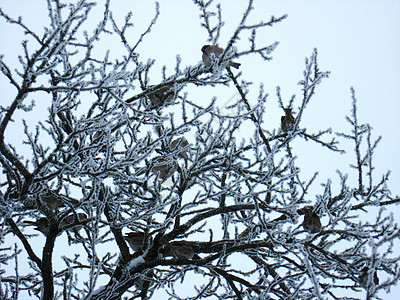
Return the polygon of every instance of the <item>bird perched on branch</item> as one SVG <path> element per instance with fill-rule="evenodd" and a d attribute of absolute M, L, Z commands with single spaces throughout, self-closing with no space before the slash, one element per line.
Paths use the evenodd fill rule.
<path fill-rule="evenodd" d="M 187 243 L 184 241 L 177 241 L 169 243 L 169 246 L 171 253 L 172 256 L 177 259 L 187 259 L 189 260 L 193 258 L 195 254 L 192 247 Z"/>
<path fill-rule="evenodd" d="M 367 288 L 368 284 L 369 269 L 366 265 L 361 271 L 361 273 L 359 277 L 358 278 L 361 286 L 365 288 Z M 379 284 L 379 279 L 377 275 L 377 274 L 376 270 L 374 273 L 373 280 L 374 284 L 377 285 Z"/>
<path fill-rule="evenodd" d="M 52 209 L 58 209 L 58 208 L 66 206 L 66 203 L 69 203 L 74 206 L 79 204 L 79 201 L 74 199 L 67 198 L 60 196 L 56 195 L 54 192 L 48 191 L 40 195 L 40 200 L 44 202 Z"/>
<path fill-rule="evenodd" d="M 221 55 L 223 53 L 224 49 L 214 45 L 205 45 L 201 48 L 202 54 L 202 59 L 206 67 L 208 67 L 212 66 L 213 62 L 212 56 L 214 55 L 217 60 Z M 236 62 L 230 61 L 229 61 L 223 65 L 224 67 L 228 68 L 231 66 L 237 69 L 239 68 L 241 64 Z"/>
<path fill-rule="evenodd" d="M 40 200 L 46 203 L 51 209 L 56 209 L 65 206 L 65 203 L 56 197 L 53 193 L 48 192 L 41 195 L 40 196 Z"/>
<path fill-rule="evenodd" d="M 301 215 L 305 214 L 304 215 L 304 219 L 302 224 L 304 229 L 308 232 L 311 233 L 316 233 L 321 231 L 321 229 L 322 225 L 319 217 L 313 210 L 312 206 L 306 206 L 296 211 Z"/>
<path fill-rule="evenodd" d="M 295 120 L 293 116 L 292 115 L 292 109 L 290 108 L 284 108 L 285 114 L 285 116 L 282 116 L 281 119 L 281 128 L 283 132 L 287 132 L 293 130 L 294 128 Z"/>
<path fill-rule="evenodd" d="M 162 149 L 155 149 L 156 153 L 162 154 L 174 152 L 174 154 L 179 156 L 182 158 L 187 159 L 189 158 L 187 153 L 189 149 L 188 146 L 189 146 L 189 142 L 183 137 L 179 137 L 171 142 L 169 147 L 167 147 L 163 146 Z"/>
<path fill-rule="evenodd" d="M 74 224 L 76 224 L 72 227 L 75 232 L 79 231 L 83 226 L 82 226 L 81 222 L 86 220 L 87 219 L 87 215 L 84 213 L 79 213 L 75 214 L 71 214 L 67 216 L 61 220 L 60 225 L 61 228 L 73 225 Z M 71 228 L 67 229 L 70 230 Z"/>
<path fill-rule="evenodd" d="M 174 97 L 177 92 L 175 93 L 173 88 L 170 87 L 172 86 L 165 86 L 161 88 L 154 91 L 150 92 L 147 96 L 150 101 L 150 107 L 153 108 L 158 107 L 164 104 L 167 104 L 173 101 Z"/>
<path fill-rule="evenodd" d="M 125 239 L 134 252 L 139 251 L 144 246 L 145 238 L 145 233 L 143 232 L 130 232 L 125 235 L 124 236 Z M 150 238 L 149 242 L 150 248 L 152 245 L 153 241 L 151 237 Z"/>
<path fill-rule="evenodd" d="M 188 147 L 189 143 L 184 137 L 181 137 L 176 139 L 171 142 L 171 150 L 173 151 L 180 150 L 180 151 L 178 153 L 179 156 L 185 159 L 188 159 L 188 155 L 187 154 L 188 150 L 187 145 Z M 181 150 L 179 149 L 183 149 Z"/>
<path fill-rule="evenodd" d="M 154 174 L 158 174 L 161 179 L 164 180 L 173 175 L 173 173 L 177 170 L 178 166 L 177 162 L 174 160 L 168 160 L 163 157 L 158 157 L 153 160 L 153 164 L 152 171 Z"/>
<path fill-rule="evenodd" d="M 175 241 L 171 242 L 167 241 L 164 237 L 160 239 L 160 244 L 161 246 L 160 251 L 163 256 L 171 256 L 175 258 L 176 259 L 185 259 L 189 260 L 194 259 L 201 259 L 194 251 L 192 246 L 188 242 L 184 241 Z"/>
<path fill-rule="evenodd" d="M 83 225 L 78 223 L 87 219 L 87 215 L 84 213 L 78 213 L 75 218 L 75 214 L 71 214 L 62 219 L 60 223 L 59 224 L 59 228 L 61 229 L 58 234 L 59 235 L 60 235 L 65 227 L 73 225 L 75 225 L 71 227 L 66 230 L 72 230 L 76 232 L 77 232 L 81 229 Z M 31 221 L 27 220 L 23 223 L 30 224 L 36 226 L 35 230 L 41 231 L 44 235 L 48 235 L 50 231 L 50 227 L 48 219 L 45 217 L 41 217 L 35 221 Z"/>

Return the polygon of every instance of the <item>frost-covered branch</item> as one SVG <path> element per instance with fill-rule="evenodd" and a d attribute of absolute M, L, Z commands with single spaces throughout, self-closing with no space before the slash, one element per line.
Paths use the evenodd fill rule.
<path fill-rule="evenodd" d="M 257 8 L 251 0 L 213 65 L 184 65 L 179 53 L 171 73 L 165 67 L 155 70 L 157 57 L 141 61 L 140 44 L 153 38 L 158 19 L 162 12 L 156 2 L 155 13 L 142 32 L 136 32 L 135 20 L 129 11 L 121 22 L 112 12 L 112 2 L 105 0 L 97 17 L 93 2 L 83 0 L 69 5 L 56 0 L 47 0 L 49 23 L 40 35 L 27 24 L 0 11 L 0 17 L 25 32 L 28 39 L 22 43 L 19 68 L 15 72 L 4 55 L 0 61 L 2 79 L 18 90 L 1 106 L 0 135 L 0 161 L 4 175 L 0 180 L 0 215 L 3 220 L 0 230 L 0 241 L 6 244 L 14 238 L 19 248 L 2 247 L 1 263 L 15 266 L 12 273 L 5 269 L 0 284 L 0 295 L 15 295 L 40 298 L 88 299 L 155 298 L 161 293 L 172 299 L 298 299 L 323 298 L 338 299 L 345 289 L 352 298 L 377 297 L 400 280 L 399 259 L 393 248 L 400 231 L 392 215 L 384 209 L 400 202 L 387 187 L 390 171 L 377 178 L 374 156 L 379 147 L 380 137 L 373 139 L 372 126 L 359 124 L 354 90 L 352 96 L 351 133 L 338 133 L 339 139 L 333 138 L 331 128 L 312 133 L 302 126 L 302 117 L 319 85 L 330 74 L 319 70 L 316 50 L 307 58 L 299 95 L 283 100 L 278 86 L 276 93 L 277 103 L 283 110 L 280 123 L 271 129 L 264 121 L 271 104 L 264 84 L 260 84 L 255 97 L 250 93 L 253 88 L 244 71 L 237 73 L 225 64 L 232 58 L 240 62 L 241 57 L 251 55 L 260 63 L 267 63 L 279 43 L 259 45 L 259 31 L 268 29 L 286 19 L 286 15 L 253 24 L 249 22 L 251 12 Z M 344 152 L 340 137 L 354 141 L 357 184 L 353 184 L 345 169 L 337 171 L 337 177 L 320 183 L 315 169 L 306 178 L 298 163 L 310 142 L 319 144 L 322 151 Z M 224 17 L 222 7 L 212 1 L 194 0 L 200 12 L 200 24 L 210 44 L 217 45 L 223 33 Z M 197 103 L 195 95 L 220 89 L 234 88 L 239 99 L 220 108 L 217 91 L 206 103 Z M 107 36 L 122 52 L 105 50 L 100 42 Z M 21 128 L 21 135 L 12 133 L 11 121 Z M 292 141 L 301 136 L 304 146 L 300 148 Z M 21 268 L 23 255 L 29 259 L 28 268 Z M 41 115 L 38 123 L 30 116 L 39 110 Z M 189 295 L 180 291 L 180 284 L 191 290 Z M 89 28 L 91 18 L 95 19 L 95 25 Z"/>

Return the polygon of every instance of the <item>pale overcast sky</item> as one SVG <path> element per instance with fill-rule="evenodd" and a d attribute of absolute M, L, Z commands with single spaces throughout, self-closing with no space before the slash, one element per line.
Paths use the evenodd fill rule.
<path fill-rule="evenodd" d="M 296 95 L 294 112 L 301 103 L 301 87 L 296 84 L 302 77 L 305 58 L 310 56 L 314 48 L 318 49 L 319 66 L 322 71 L 331 71 L 331 75 L 321 83 L 303 118 L 301 126 L 309 129 L 313 132 L 330 127 L 335 131 L 349 130 L 349 125 L 344 118 L 346 114 L 350 114 L 351 104 L 350 86 L 354 86 L 358 102 L 360 123 L 369 123 L 374 128 L 373 137 L 383 136 L 375 155 L 376 179 L 390 169 L 392 173 L 389 185 L 395 195 L 400 193 L 400 123 L 397 118 L 400 108 L 400 0 L 340 0 L 322 1 L 314 0 L 270 1 L 254 0 L 254 10 L 249 20 L 257 23 L 261 20 L 268 21 L 271 15 L 277 17 L 288 13 L 287 19 L 271 28 L 264 29 L 258 37 L 260 45 L 273 43 L 279 41 L 279 45 L 272 54 L 273 60 L 268 63 L 260 63 L 259 58 L 247 57 L 241 58 L 243 78 L 254 82 L 254 96 L 258 94 L 259 83 L 263 82 L 270 95 L 267 106 L 269 119 L 263 124 L 271 130 L 278 127 L 282 112 L 277 103 L 275 87 L 280 86 L 283 99 L 287 104 L 292 95 Z M 197 8 L 189 0 L 160 0 L 161 15 L 151 35 L 147 36 L 138 50 L 142 59 L 152 58 L 157 59 L 150 78 L 154 85 L 161 78 L 161 69 L 164 64 L 172 73 L 178 53 L 182 59 L 182 66 L 197 64 L 201 59 L 201 46 L 207 43 L 205 30 L 200 28 Z M 336 181 L 335 169 L 343 169 L 353 177 L 357 174 L 348 168 L 349 163 L 355 160 L 350 143 L 344 144 L 348 153 L 344 155 L 334 154 L 316 145 L 297 141 L 304 151 L 298 163 L 304 172 L 310 176 L 316 169 L 321 173 L 318 182 L 324 182 L 329 177 Z M 121 25 L 128 10 L 132 10 L 135 29 L 132 34 L 132 42 L 146 29 L 154 14 L 154 2 L 137 0 L 111 0 L 111 9 Z M 0 0 L 0 7 L 14 18 L 22 14 L 24 23 L 40 30 L 47 24 L 46 1 L 33 0 Z M 15 66 L 17 61 L 15 55 L 23 53 L 20 41 L 24 37 L 0 19 L 0 53 L 4 55 L 5 62 Z M 242 16 L 248 1 L 222 0 L 222 8 L 225 24 L 218 45 L 224 47 Z M 1 75 L 0 87 L 2 91 L 1 104 L 6 106 L 15 96 L 15 91 Z M 206 105 L 216 91 L 210 90 L 210 94 L 191 94 L 191 101 Z M 119 48 L 115 45 L 106 44 L 100 51 L 111 49 L 111 55 L 119 56 Z M 396 299 L 400 293 L 399 287 L 389 295 L 381 294 L 382 299 Z M 222 104 L 235 93 L 233 86 L 231 94 L 218 95 Z M 246 47 L 248 42 L 246 36 L 236 45 L 239 50 Z M 399 206 L 392 206 L 393 211 L 399 216 Z M 103 1 L 98 1 L 99 14 L 103 8 Z M 324 170 L 319 170 L 319 166 L 324 166 Z M 316 191 L 321 192 L 317 184 Z"/>

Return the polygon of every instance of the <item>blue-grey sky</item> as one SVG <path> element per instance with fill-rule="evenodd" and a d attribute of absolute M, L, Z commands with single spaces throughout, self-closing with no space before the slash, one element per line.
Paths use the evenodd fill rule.
<path fill-rule="evenodd" d="M 296 97 L 294 111 L 301 103 L 301 87 L 296 84 L 302 77 L 305 58 L 310 56 L 314 48 L 318 49 L 319 66 L 322 71 L 331 71 L 330 77 L 321 83 L 303 118 L 301 126 L 314 132 L 330 127 L 335 131 L 350 130 L 343 116 L 350 113 L 351 105 L 350 87 L 354 86 L 358 102 L 360 123 L 369 123 L 374 128 L 373 136 L 383 138 L 375 154 L 376 180 L 389 169 L 393 172 L 389 185 L 395 195 L 400 193 L 400 124 L 397 117 L 400 110 L 400 0 L 336 0 L 328 1 L 306 0 L 274 0 L 268 1 L 254 0 L 254 10 L 249 19 L 255 23 L 269 19 L 271 15 L 289 14 L 287 19 L 271 28 L 262 29 L 258 37 L 258 45 L 271 44 L 279 40 L 279 45 L 272 54 L 273 60 L 263 64 L 258 57 L 244 57 L 240 60 L 244 79 L 254 82 L 254 104 L 258 91 L 258 86 L 263 81 L 269 94 L 265 125 L 270 131 L 278 127 L 282 112 L 277 103 L 275 87 L 280 86 L 283 99 L 287 103 L 294 93 Z M 182 66 L 197 64 L 201 59 L 201 46 L 206 43 L 207 34 L 199 25 L 198 11 L 191 1 L 175 0 L 160 0 L 161 15 L 152 32 L 138 49 L 142 59 L 155 58 L 156 62 L 151 75 L 152 84 L 157 83 L 161 77 L 161 69 L 164 64 L 172 73 L 177 53 L 182 59 Z M 356 178 L 356 173 L 348 168 L 349 163 L 355 161 L 351 144 L 345 143 L 348 153 L 344 155 L 330 153 L 316 145 L 295 141 L 302 150 L 298 162 L 303 172 L 309 176 L 316 170 L 320 171 L 319 181 L 324 182 L 329 177 L 336 181 L 335 169 L 341 169 Z M 121 24 L 126 13 L 132 9 L 134 26 L 131 37 L 133 43 L 146 28 L 154 14 L 154 2 L 137 0 L 111 0 L 113 14 Z M 47 24 L 46 1 L 17 0 L 13 1 L 0 0 L 0 7 L 14 18 L 21 14 L 26 24 L 40 30 Z M 14 67 L 17 63 L 16 54 L 23 54 L 20 40 L 24 38 L 22 34 L 15 32 L 15 28 L 0 19 L 0 53 L 4 55 L 4 61 Z M 225 0 L 221 2 L 225 25 L 218 45 L 224 47 L 242 16 L 248 1 Z M 15 91 L 4 78 L 0 75 L 1 104 L 6 106 L 15 96 Z M 215 90 L 207 90 L 199 94 L 191 93 L 191 101 L 206 105 L 215 94 Z M 118 45 L 107 43 L 98 50 L 101 55 L 109 48 L 113 56 L 118 57 L 122 50 Z M 235 92 L 234 87 L 219 94 L 221 105 L 233 96 Z M 400 289 L 395 288 L 390 295 L 381 294 L 382 299 L 395 299 Z M 243 37 L 236 45 L 239 51 L 248 45 L 247 37 Z M 103 8 L 103 1 L 97 1 L 100 15 Z M 399 215 L 399 206 L 391 206 L 392 211 Z M 12 135 L 12 141 L 21 136 L 19 132 Z M 97 20 L 87 29 L 92 30 Z M 314 191 L 320 192 L 317 185 Z"/>

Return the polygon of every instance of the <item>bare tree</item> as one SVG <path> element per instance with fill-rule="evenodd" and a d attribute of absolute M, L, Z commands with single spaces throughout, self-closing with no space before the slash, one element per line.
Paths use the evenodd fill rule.
<path fill-rule="evenodd" d="M 339 299 L 345 290 L 355 299 L 367 294 L 366 299 L 376 298 L 379 291 L 389 291 L 399 280 L 399 257 L 393 252 L 394 242 L 399 236 L 399 229 L 391 214 L 383 209 L 399 201 L 399 197 L 392 198 L 386 184 L 389 172 L 376 182 L 373 173 L 373 155 L 381 138 L 374 140 L 369 124 L 359 124 L 355 92 L 351 89 L 352 111 L 348 118 L 349 132 L 334 134 L 328 129 L 313 133 L 302 127 L 302 116 L 318 86 L 330 74 L 319 69 L 316 49 L 306 61 L 300 102 L 293 97 L 285 104 L 278 87 L 276 94 L 282 113 L 282 122 L 272 131 L 262 127 L 268 94 L 260 86 L 258 99 L 248 99 L 249 90 L 254 88 L 237 68 L 242 57 L 253 54 L 266 64 L 277 44 L 258 46 L 257 33 L 284 20 L 286 15 L 253 24 L 247 22 L 254 5 L 251 0 L 229 42 L 220 48 L 203 47 L 205 62 L 183 68 L 178 56 L 173 75 L 162 70 L 163 81 L 151 85 L 149 72 L 155 61 L 141 61 L 137 48 L 144 39 L 150 39 L 160 12 L 156 3 L 154 18 L 135 42 L 129 36 L 133 29 L 132 14 L 128 14 L 122 23 L 112 16 L 109 0 L 105 2 L 103 18 L 91 33 L 84 30 L 95 4 L 84 0 L 66 5 L 57 0 L 47 0 L 50 23 L 41 35 L 31 31 L 30 26 L 0 10 L 0 16 L 26 33 L 27 40 L 22 43 L 24 54 L 18 57 L 21 64 L 15 72 L 2 55 L 0 62 L 2 74 L 16 90 L 15 98 L 2 102 L 0 132 L 0 159 L 4 175 L 1 180 L 1 218 L 2 264 L 15 264 L 15 273 L 1 271 L 0 294 L 2 299 L 16 299 L 22 294 L 45 299 L 148 299 L 162 290 L 172 299 Z M 345 169 L 338 172 L 337 186 L 330 180 L 324 183 L 320 194 L 309 195 L 318 175 L 304 180 L 295 159 L 303 154 L 291 145 L 295 138 L 318 144 L 325 151 L 344 152 L 339 143 L 343 137 L 353 142 L 358 182 L 356 186 L 349 185 Z M 239 100 L 227 107 L 233 114 L 222 114 L 214 99 L 209 105 L 201 106 L 188 98 L 190 89 L 199 90 L 216 86 L 232 86 L 238 91 Z M 223 24 L 221 8 L 210 1 L 193 0 L 200 12 L 200 24 L 208 33 L 207 44 L 218 45 Z M 117 60 L 95 56 L 94 50 L 105 36 L 116 37 L 126 50 Z M 24 126 L 24 143 L 30 147 L 30 153 L 22 155 L 17 146 L 7 142 L 11 121 Z M 33 98 L 51 98 L 46 118 L 34 125 L 28 119 L 34 106 Z M 246 47 L 238 50 L 237 41 L 243 35 L 251 36 Z M 18 267 L 22 257 L 28 257 L 30 269 L 24 270 Z M 56 244 L 65 242 L 65 236 L 69 239 L 61 254 L 55 251 Z M 190 290 L 192 297 L 179 292 L 182 284 Z M 41 256 L 33 248 L 44 239 Z M 9 241 L 14 234 L 21 242 L 11 247 Z M 238 131 L 246 128 L 246 137 L 240 138 Z M 33 226 L 39 233 L 34 235 L 29 233 Z M 54 264 L 55 258 L 61 258 L 62 264 Z"/>

